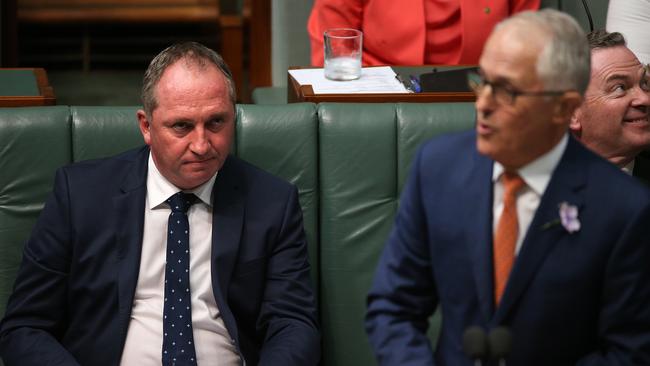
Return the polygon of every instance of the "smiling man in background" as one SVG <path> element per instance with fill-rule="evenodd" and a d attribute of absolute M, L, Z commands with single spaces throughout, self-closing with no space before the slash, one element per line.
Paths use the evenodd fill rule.
<path fill-rule="evenodd" d="M 585 95 L 584 103 L 577 110 L 572 119 L 570 126 L 573 135 L 588 147 L 622 169 L 639 177 L 650 183 L 650 158 L 643 151 L 650 148 L 650 71 L 647 65 L 643 66 L 627 46 L 623 35 L 617 32 L 610 33 L 604 30 L 597 30 L 587 35 L 591 51 L 591 80 Z"/>

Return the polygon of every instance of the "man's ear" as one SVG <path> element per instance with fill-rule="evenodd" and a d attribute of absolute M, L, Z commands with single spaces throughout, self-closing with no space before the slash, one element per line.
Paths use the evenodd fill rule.
<path fill-rule="evenodd" d="M 564 124 L 568 121 L 573 119 L 575 113 L 579 108 L 583 101 L 583 97 L 578 92 L 574 91 L 567 91 L 559 98 L 559 102 L 555 105 L 553 117 L 553 122 L 560 124 Z"/>
<path fill-rule="evenodd" d="M 151 140 L 150 129 L 150 123 L 144 110 L 138 110 L 136 113 L 138 121 L 139 128 L 143 137 L 144 142 L 148 145 L 150 145 Z"/>
<path fill-rule="evenodd" d="M 569 128 L 572 134 L 575 136 L 579 138 L 581 135 L 582 130 L 582 126 L 580 120 L 580 116 L 581 112 L 580 109 L 577 109 L 572 116 L 570 121 Z"/>

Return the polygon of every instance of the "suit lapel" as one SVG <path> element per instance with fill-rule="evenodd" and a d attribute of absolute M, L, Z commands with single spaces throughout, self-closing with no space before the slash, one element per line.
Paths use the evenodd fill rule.
<path fill-rule="evenodd" d="M 486 322 L 491 318 L 494 310 L 492 263 L 492 186 L 491 181 L 493 166 L 493 161 L 474 152 L 474 163 L 469 177 L 465 196 L 467 200 L 463 207 L 467 207 L 465 222 L 468 228 L 476 228 L 465 232 L 467 237 L 466 242 L 472 263 L 473 273 L 476 285 L 478 300 L 483 315 Z"/>
<path fill-rule="evenodd" d="M 134 157 L 133 167 L 124 180 L 121 186 L 122 193 L 113 197 L 113 201 L 116 218 L 117 262 L 119 318 L 121 325 L 122 345 L 125 339 L 139 271 L 144 221 L 148 152 L 148 148 L 144 148 Z"/>
<path fill-rule="evenodd" d="M 242 187 L 243 178 L 238 162 L 230 156 L 219 172 L 213 190 L 213 219 L 211 260 L 212 266 L 211 271 L 214 296 L 227 328 L 230 334 L 234 339 L 238 338 L 235 320 L 228 306 L 228 286 L 238 254 L 244 216 L 244 191 Z"/>
<path fill-rule="evenodd" d="M 523 294 L 547 256 L 557 245 L 569 245 L 571 240 L 571 234 L 566 231 L 559 221 L 559 204 L 564 202 L 578 207 L 580 213 L 584 202 L 580 192 L 586 183 L 586 169 L 580 158 L 583 153 L 580 149 L 584 149 L 574 139 L 570 138 L 566 149 L 557 167 L 553 173 L 524 239 L 521 249 L 516 259 L 500 304 L 493 320 L 497 324 L 501 323 Z"/>

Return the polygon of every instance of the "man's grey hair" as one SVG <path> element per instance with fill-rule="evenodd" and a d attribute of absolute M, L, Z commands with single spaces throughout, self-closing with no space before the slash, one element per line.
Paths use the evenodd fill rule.
<path fill-rule="evenodd" d="M 535 36 L 547 37 L 548 41 L 541 52 L 537 61 L 536 69 L 539 76 L 547 90 L 576 90 L 583 96 L 589 83 L 591 62 L 590 55 L 590 50 L 585 33 L 577 21 L 567 14 L 553 9 L 545 9 L 538 11 L 527 11 L 519 13 L 503 21 L 497 25 L 497 29 L 509 24 L 515 24 L 520 27 L 519 31 L 523 34 L 535 32 Z"/>
<path fill-rule="evenodd" d="M 230 98 L 233 104 L 236 102 L 236 93 L 231 71 L 220 55 L 211 49 L 201 44 L 194 42 L 185 42 L 172 45 L 160 52 L 150 63 L 144 75 L 141 95 L 141 99 L 145 113 L 150 116 L 158 104 L 155 93 L 155 88 L 167 68 L 180 60 L 203 69 L 209 64 L 216 66 L 225 76 Z"/>
<path fill-rule="evenodd" d="M 587 34 L 588 42 L 591 50 L 603 48 L 607 48 L 619 46 L 625 46 L 627 45 L 626 41 L 624 37 L 621 33 L 617 32 L 609 32 L 603 29 L 598 29 L 600 30 L 595 30 Z"/>

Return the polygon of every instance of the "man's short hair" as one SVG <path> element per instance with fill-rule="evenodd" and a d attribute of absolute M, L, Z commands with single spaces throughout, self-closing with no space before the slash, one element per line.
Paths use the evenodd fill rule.
<path fill-rule="evenodd" d="M 236 102 L 236 92 L 231 71 L 221 56 L 210 48 L 196 42 L 185 42 L 172 45 L 160 52 L 150 63 L 144 75 L 141 95 L 141 99 L 145 113 L 150 116 L 153 111 L 158 105 L 155 93 L 155 88 L 162 76 L 165 70 L 179 60 L 183 60 L 189 64 L 195 65 L 200 68 L 204 68 L 208 63 L 217 67 L 225 76 L 230 98 L 233 104 Z"/>
<path fill-rule="evenodd" d="M 627 46 L 626 41 L 624 37 L 621 33 L 617 32 L 609 32 L 604 29 L 598 29 L 600 30 L 595 30 L 587 34 L 588 42 L 591 50 L 602 48 L 607 48 L 619 46 Z"/>
<path fill-rule="evenodd" d="M 576 90 L 583 96 L 589 83 L 590 77 L 590 51 L 585 33 L 576 20 L 567 14 L 556 10 L 547 8 L 539 11 L 527 11 L 518 13 L 497 25 L 497 29 L 508 24 L 516 24 L 522 27 L 521 37 L 530 37 L 530 33 L 540 30 L 544 33 L 535 36 L 547 37 L 548 41 L 538 58 L 536 67 L 538 75 L 543 82 L 546 89 L 551 90 Z M 538 29 L 530 30 L 531 25 Z"/>

